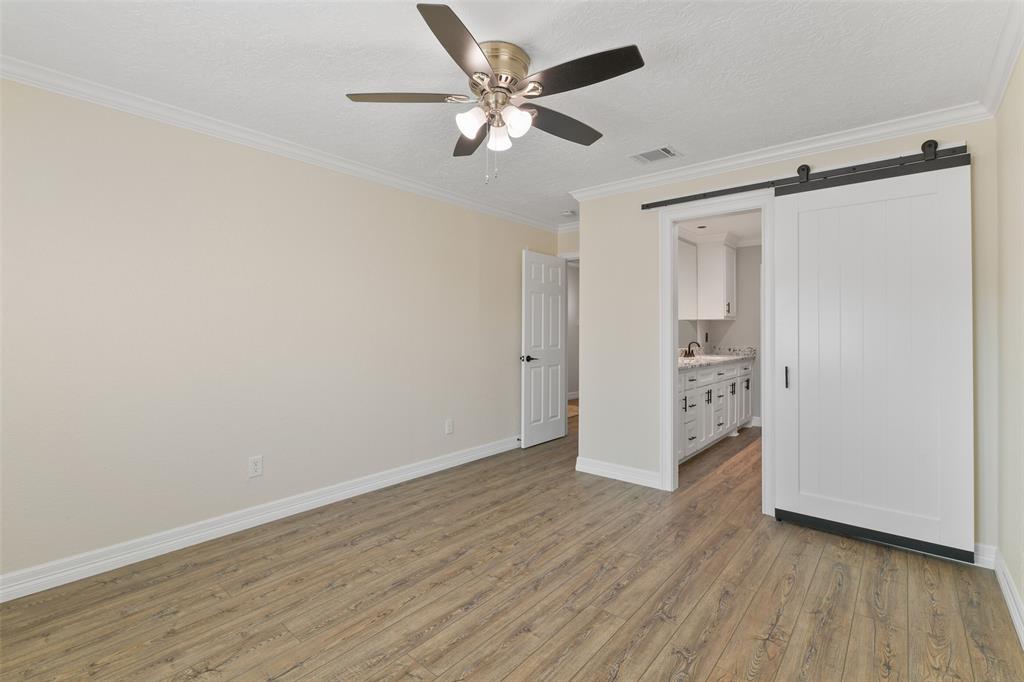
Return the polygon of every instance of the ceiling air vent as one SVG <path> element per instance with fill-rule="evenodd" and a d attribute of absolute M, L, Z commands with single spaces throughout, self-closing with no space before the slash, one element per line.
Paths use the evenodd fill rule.
<path fill-rule="evenodd" d="M 632 156 L 631 158 L 637 162 L 642 164 L 646 164 L 667 159 L 678 157 L 679 153 L 672 148 L 666 146 Z"/>

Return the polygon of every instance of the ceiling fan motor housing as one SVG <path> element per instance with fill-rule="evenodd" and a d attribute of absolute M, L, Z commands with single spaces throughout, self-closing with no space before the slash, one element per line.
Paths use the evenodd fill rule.
<path fill-rule="evenodd" d="M 501 41 L 488 41 L 480 43 L 480 48 L 491 66 L 495 76 L 493 87 L 506 89 L 510 92 L 514 91 L 518 85 L 529 73 L 530 60 L 529 56 L 522 48 L 512 43 Z M 483 92 L 483 87 L 474 80 L 470 80 L 470 86 L 473 93 L 479 97 Z"/>

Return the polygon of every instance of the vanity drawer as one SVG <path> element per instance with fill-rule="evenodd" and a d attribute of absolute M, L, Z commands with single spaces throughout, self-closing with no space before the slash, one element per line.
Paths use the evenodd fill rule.
<path fill-rule="evenodd" d="M 697 370 L 689 370 L 681 373 L 680 387 L 682 391 L 687 391 L 699 385 L 698 372 Z"/>
<path fill-rule="evenodd" d="M 744 361 L 738 365 L 738 375 L 746 375 L 752 373 L 753 361 Z"/>
<path fill-rule="evenodd" d="M 717 375 L 718 368 L 713 367 L 705 367 L 707 368 L 702 368 L 697 371 L 697 386 L 703 386 L 714 382 L 720 378 Z"/>
<path fill-rule="evenodd" d="M 713 368 L 715 372 L 714 379 L 716 381 L 722 381 L 737 376 L 738 370 L 738 366 L 734 364 L 735 365 L 717 366 Z"/>
<path fill-rule="evenodd" d="M 681 403 L 686 405 L 680 408 L 683 412 L 683 419 L 686 424 L 695 420 L 704 401 L 705 392 L 698 390 L 692 390 L 686 392 L 681 399 Z"/>
<path fill-rule="evenodd" d="M 726 430 L 727 423 L 726 425 L 725 411 L 716 409 L 713 415 L 713 420 L 712 425 L 714 437 L 717 437 L 723 434 Z"/>
<path fill-rule="evenodd" d="M 712 404 L 714 410 L 724 410 L 727 402 L 730 391 L 728 383 L 723 382 L 723 383 L 713 385 L 710 389 L 711 390 Z"/>
<path fill-rule="evenodd" d="M 696 421 L 686 422 L 683 432 L 684 442 L 684 453 L 691 454 L 697 450 L 702 445 L 701 432 L 701 424 Z"/>

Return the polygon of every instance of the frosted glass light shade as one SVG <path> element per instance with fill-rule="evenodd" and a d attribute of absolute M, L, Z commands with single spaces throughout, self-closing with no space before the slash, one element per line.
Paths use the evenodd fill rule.
<path fill-rule="evenodd" d="M 493 151 L 503 151 L 508 149 L 512 146 L 507 126 L 491 127 L 487 147 Z"/>
<path fill-rule="evenodd" d="M 513 105 L 506 105 L 501 112 L 502 118 L 505 122 L 508 129 L 508 134 L 513 138 L 523 137 L 530 128 L 532 124 L 532 115 Z"/>
<path fill-rule="evenodd" d="M 455 119 L 459 130 L 462 135 L 470 139 L 475 139 L 480 129 L 487 120 L 486 114 L 481 107 L 474 107 L 470 110 L 456 115 Z"/>

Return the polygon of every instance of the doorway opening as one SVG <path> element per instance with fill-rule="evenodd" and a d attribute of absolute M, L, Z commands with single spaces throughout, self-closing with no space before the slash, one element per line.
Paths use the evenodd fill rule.
<path fill-rule="evenodd" d="M 769 364 L 771 312 L 766 304 L 770 281 L 770 255 L 762 249 L 772 225 L 772 196 L 763 191 L 663 208 L 660 214 L 661 376 L 661 487 L 669 491 L 678 488 L 680 463 L 698 460 L 704 450 L 726 438 L 739 435 L 741 429 L 762 427 L 762 495 L 764 511 L 773 510 L 770 411 L 770 398 L 761 390 Z"/>

